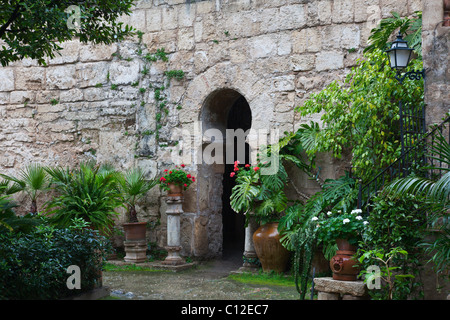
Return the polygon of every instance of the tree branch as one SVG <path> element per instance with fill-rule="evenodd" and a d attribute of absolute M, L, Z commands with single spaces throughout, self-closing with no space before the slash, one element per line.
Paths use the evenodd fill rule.
<path fill-rule="evenodd" d="M 0 39 L 3 38 L 4 34 L 5 34 L 6 30 L 13 21 L 19 16 L 20 6 L 18 3 L 15 8 L 8 21 L 4 25 L 0 27 Z"/>

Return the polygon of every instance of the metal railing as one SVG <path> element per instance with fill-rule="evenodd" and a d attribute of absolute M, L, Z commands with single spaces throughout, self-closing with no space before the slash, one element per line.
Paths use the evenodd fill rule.
<path fill-rule="evenodd" d="M 443 164 L 433 152 L 438 139 L 445 139 L 448 143 L 450 140 L 450 131 L 447 126 L 450 122 L 450 115 L 441 123 L 432 127 L 427 133 L 417 136 L 417 131 L 411 132 L 407 129 L 403 131 L 402 138 L 402 153 L 392 164 L 384 169 L 371 180 L 367 183 L 363 185 L 362 181 L 359 179 L 358 208 L 360 209 L 369 203 L 372 197 L 388 183 L 398 178 L 405 177 L 411 174 L 431 179 L 439 179 L 443 174 L 442 169 L 435 169 L 443 166 Z M 417 137 L 414 142 L 412 137 L 415 135 Z"/>

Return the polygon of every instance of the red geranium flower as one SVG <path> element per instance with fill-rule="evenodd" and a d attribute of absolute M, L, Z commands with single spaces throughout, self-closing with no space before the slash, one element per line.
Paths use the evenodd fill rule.
<path fill-rule="evenodd" d="M 254 170 L 255 172 L 259 170 L 261 168 L 257 167 L 254 167 Z"/>
<path fill-rule="evenodd" d="M 235 172 L 231 172 L 230 175 L 230 177 L 234 177 L 235 176 Z"/>
<path fill-rule="evenodd" d="M 191 178 L 191 174 L 187 174 L 187 178 Z"/>
<path fill-rule="evenodd" d="M 161 176 L 160 181 L 166 181 L 166 180 L 163 176 L 162 178 Z"/>
<path fill-rule="evenodd" d="M 181 164 L 181 167 L 184 168 L 185 166 L 185 164 Z"/>

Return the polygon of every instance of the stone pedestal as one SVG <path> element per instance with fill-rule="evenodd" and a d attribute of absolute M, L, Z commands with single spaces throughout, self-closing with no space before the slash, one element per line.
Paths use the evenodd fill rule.
<path fill-rule="evenodd" d="M 314 288 L 318 293 L 318 300 L 365 300 L 369 298 L 367 291 L 367 287 L 363 281 L 347 281 L 335 280 L 330 277 L 323 277 L 319 278 L 314 278 Z"/>
<path fill-rule="evenodd" d="M 147 244 L 146 240 L 125 240 L 124 244 L 126 255 L 123 260 L 127 262 L 140 263 L 145 262 L 147 258 L 146 254 L 147 248 Z"/>
<path fill-rule="evenodd" d="M 253 235 L 256 230 L 259 226 L 255 223 L 254 219 L 250 218 L 248 225 L 245 229 L 245 237 L 244 252 L 243 254 L 245 258 L 242 268 L 239 270 L 249 270 L 256 269 L 259 267 L 249 261 L 255 260 L 257 259 L 257 255 L 254 247 L 253 240 Z"/>
<path fill-rule="evenodd" d="M 182 196 L 168 196 L 166 200 L 167 206 L 166 215 L 167 213 L 167 246 L 164 248 L 168 251 L 168 255 L 162 264 L 167 265 L 180 265 L 186 263 L 184 259 L 180 256 L 179 251 L 181 250 L 180 229 L 180 216 L 183 212 L 182 208 L 183 200 L 184 200 Z"/>

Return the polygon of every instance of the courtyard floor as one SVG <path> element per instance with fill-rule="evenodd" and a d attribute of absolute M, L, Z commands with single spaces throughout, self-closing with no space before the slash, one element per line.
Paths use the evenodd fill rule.
<path fill-rule="evenodd" d="M 103 285 L 109 287 L 111 291 L 111 298 L 126 300 L 247 300 L 259 300 L 263 299 L 274 300 L 299 300 L 299 295 L 294 286 L 289 286 L 243 283 L 227 278 L 231 273 L 239 269 L 242 264 L 242 258 L 238 257 L 234 259 L 217 260 L 200 263 L 192 269 L 177 272 L 169 271 L 103 271 Z"/>

